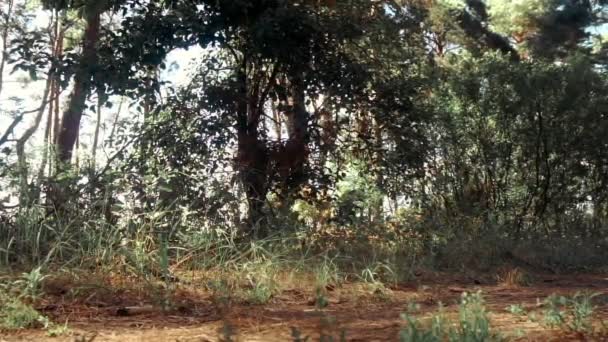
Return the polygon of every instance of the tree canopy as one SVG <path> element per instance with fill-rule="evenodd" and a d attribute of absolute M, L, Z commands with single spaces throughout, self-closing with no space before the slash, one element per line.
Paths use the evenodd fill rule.
<path fill-rule="evenodd" d="M 41 205 L 47 214 L 72 216 L 83 210 L 118 225 L 120 210 L 134 210 L 143 213 L 163 208 L 193 213 L 208 227 L 220 217 L 223 224 L 250 236 L 276 233 L 276 219 L 297 220 L 305 206 L 316 207 L 317 219 L 330 224 L 363 221 L 381 225 L 409 210 L 433 220 L 465 219 L 500 224 L 510 236 L 562 231 L 575 216 L 592 232 L 606 220 L 608 165 L 606 150 L 606 76 L 603 33 L 606 15 L 605 1 L 575 0 L 451 1 L 287 0 L 43 1 L 39 3 L 15 0 L 3 3 L 1 84 L 6 90 L 6 75 L 21 75 L 32 82 L 46 80 L 40 103 L 18 99 L 0 109 L 8 124 L 1 133 L 3 188 L 7 200 L 2 207 L 28 208 Z M 184 80 L 172 83 L 171 75 L 188 67 L 177 56 L 196 51 Z M 44 17 L 43 25 L 25 25 L 35 15 Z M 16 194 L 19 203 L 9 204 Z"/>

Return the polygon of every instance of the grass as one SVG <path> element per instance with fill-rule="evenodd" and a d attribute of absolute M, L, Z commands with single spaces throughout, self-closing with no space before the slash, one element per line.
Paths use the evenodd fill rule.
<path fill-rule="evenodd" d="M 525 271 L 518 267 L 509 267 L 500 269 L 497 277 L 497 281 L 502 285 L 508 287 L 522 287 L 531 286 L 532 282 L 531 276 Z"/>
<path fill-rule="evenodd" d="M 500 264 L 500 257 L 505 249 L 513 248 L 511 244 L 500 245 L 504 240 L 497 234 L 478 240 L 469 237 L 460 241 L 457 234 L 444 239 L 417 236 L 403 238 L 404 245 L 380 238 L 358 240 L 351 245 L 331 239 L 310 241 L 300 232 L 286 231 L 258 241 L 242 239 L 219 222 L 216 229 L 192 229 L 195 225 L 190 219 L 164 212 L 137 216 L 124 215 L 113 227 L 100 220 L 80 217 L 67 221 L 45 216 L 35 207 L 20 215 L 11 229 L 0 231 L 0 266 L 27 269 L 3 288 L 4 298 L 0 316 L 4 329 L 19 329 L 29 327 L 45 327 L 50 335 L 66 334 L 69 330 L 67 324 L 54 325 L 30 305 L 45 296 L 43 287 L 62 270 L 69 270 L 72 277 L 80 273 L 103 274 L 125 281 L 123 285 L 164 311 L 175 309 L 174 295 L 180 286 L 172 280 L 176 271 L 180 275 L 197 274 L 199 278 L 181 279 L 208 290 L 214 305 L 228 311 L 234 304 L 253 305 L 271 305 L 278 294 L 295 285 L 306 288 L 317 310 L 321 311 L 330 306 L 331 292 L 348 283 L 359 283 L 370 298 L 389 303 L 393 297 L 392 288 L 407 279 L 413 279 L 415 267 L 425 267 L 440 269 L 450 265 L 465 272 L 474 271 L 473 255 L 480 250 L 484 251 L 478 259 L 490 258 L 491 262 L 479 262 L 484 270 L 491 264 Z M 462 297 L 456 322 L 447 320 L 441 310 L 429 319 L 418 318 L 409 312 L 404 315 L 406 328 L 400 333 L 404 341 L 431 341 L 447 339 L 451 341 L 500 341 L 500 336 L 492 329 L 481 294 L 475 293 Z M 596 334 L 598 327 L 592 323 L 594 294 L 577 294 L 571 297 L 552 297 L 546 300 L 541 321 L 545 326 L 571 332 Z M 497 267 L 496 281 L 507 287 L 523 287 L 533 285 L 531 271 L 523 267 Z M 76 297 L 94 296 L 101 291 L 111 293 L 116 284 L 100 284 L 89 288 L 73 287 L 69 295 Z M 521 305 L 513 304 L 506 310 L 514 315 L 531 317 Z M 322 324 L 324 331 L 333 330 L 329 320 Z M 337 331 L 331 337 L 339 340 L 341 332 Z M 542 256 L 535 256 L 525 260 L 542 260 Z M 424 251 L 421 246 L 432 243 L 428 250 Z M 567 260 L 568 265 L 575 264 L 574 257 Z M 550 261 L 554 262 L 557 254 L 552 254 Z M 294 339 L 306 340 L 304 334 Z M 319 246 L 336 246 L 325 250 Z M 410 252 L 404 246 L 414 246 Z"/>
<path fill-rule="evenodd" d="M 503 337 L 491 328 L 489 317 L 481 291 L 473 294 L 463 293 L 459 307 L 457 323 L 451 324 L 446 318 L 442 307 L 440 306 L 439 311 L 431 316 L 430 321 L 430 325 L 422 323 L 419 319 L 412 315 L 407 313 L 402 316 L 406 323 L 406 327 L 400 332 L 400 341 L 405 342 L 433 342 L 438 341 L 463 342 L 502 341 Z"/>
<path fill-rule="evenodd" d="M 578 292 L 571 297 L 552 295 L 544 301 L 546 308 L 543 313 L 544 317 L 542 322 L 547 326 L 551 328 L 557 328 L 576 333 L 589 334 L 593 334 L 597 332 L 592 321 L 595 307 L 592 303 L 593 298 L 599 296 L 599 293 L 586 293 Z"/>

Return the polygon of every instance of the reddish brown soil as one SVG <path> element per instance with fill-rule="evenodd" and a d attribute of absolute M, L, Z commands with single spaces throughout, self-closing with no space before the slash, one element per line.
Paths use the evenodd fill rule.
<path fill-rule="evenodd" d="M 238 333 L 237 341 L 292 341 L 291 328 L 296 327 L 305 335 L 311 336 L 311 340 L 318 340 L 321 331 L 338 337 L 343 330 L 348 341 L 398 341 L 399 331 L 403 325 L 400 315 L 413 301 L 421 305 L 419 315 L 423 316 L 436 310 L 439 303 L 443 303 L 447 312 L 455 312 L 461 292 L 482 290 L 494 327 L 512 340 L 523 341 L 608 341 L 608 335 L 580 336 L 557 330 L 550 330 L 526 318 L 511 314 L 505 307 L 512 304 L 520 304 L 529 311 L 543 311 L 537 303 L 552 294 L 572 295 L 578 291 L 603 293 L 596 298 L 595 320 L 608 322 L 608 276 L 594 275 L 537 275 L 530 286 L 511 287 L 472 279 L 461 279 L 434 274 L 421 275 L 415 282 L 393 287 L 388 296 L 375 295 L 358 284 L 346 284 L 329 292 L 330 304 L 320 312 L 310 305 L 311 291 L 294 287 L 283 291 L 266 305 L 232 304 L 228 309 L 214 303 L 210 294 L 181 285 L 172 301 L 176 305 L 172 311 L 163 313 L 159 310 L 133 316 L 116 316 L 117 309 L 125 305 L 145 305 L 134 295 L 126 292 L 98 289 L 68 301 L 68 290 L 57 284 L 47 287 L 48 297 L 38 308 L 56 322 L 68 322 L 71 335 L 48 339 L 43 331 L 0 332 L 0 341 L 89 341 L 89 337 L 95 336 L 94 341 L 219 341 L 222 330 L 230 326 Z M 525 333 L 525 337 L 515 337 L 512 333 L 517 330 Z M 333 321 L 330 328 L 325 328 L 328 320 Z"/>

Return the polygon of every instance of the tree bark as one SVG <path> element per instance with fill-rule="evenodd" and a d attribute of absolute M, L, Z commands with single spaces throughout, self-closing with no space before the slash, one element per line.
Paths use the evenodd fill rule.
<path fill-rule="evenodd" d="M 273 162 L 278 166 L 279 176 L 283 184 L 286 196 L 292 191 L 300 186 L 305 181 L 305 167 L 308 157 L 308 153 L 307 146 L 309 138 L 308 129 L 309 114 L 305 106 L 305 86 L 301 77 L 298 73 L 292 73 L 295 75 L 290 78 L 290 104 L 289 108 L 286 112 L 286 121 L 289 138 L 280 152 L 275 154 Z"/>
<path fill-rule="evenodd" d="M 247 78 L 247 58 L 244 57 L 238 74 L 239 88 L 239 97 L 237 100 L 236 126 L 238 143 L 237 160 L 237 166 L 239 174 L 245 193 L 247 199 L 248 211 L 246 222 L 248 230 L 247 233 L 260 233 L 261 229 L 264 225 L 264 216 L 263 209 L 268 189 L 268 163 L 269 161 L 268 150 L 264 142 L 260 140 L 258 132 L 259 114 L 257 106 L 253 105 L 252 97 L 249 93 Z"/>
<path fill-rule="evenodd" d="M 101 12 L 97 10 L 87 16 L 87 22 L 83 38 L 83 48 L 79 66 L 74 78 L 74 87 L 66 110 L 63 114 L 61 125 L 57 138 L 58 156 L 60 164 L 69 164 L 72 158 L 75 143 L 79 134 L 79 129 L 82 116 L 85 109 L 87 97 L 89 96 L 93 85 L 91 78 L 97 62 L 97 50 L 96 46 L 99 40 L 100 30 L 100 22 Z"/>
<path fill-rule="evenodd" d="M 0 94 L 2 93 L 3 85 L 3 79 L 4 71 L 8 54 L 8 41 L 7 43 L 8 37 L 10 24 L 10 20 L 12 15 L 14 2 L 13 0 L 7 0 L 7 10 L 6 14 L 5 26 L 2 32 L 2 37 L 1 35 L 2 43 L 2 48 L 0 64 Z"/>
<path fill-rule="evenodd" d="M 99 135 L 101 123 L 101 107 L 103 102 L 101 92 L 98 96 L 97 112 L 96 123 L 94 134 L 93 145 L 92 143 L 91 160 L 91 167 L 93 171 L 95 170 L 96 162 L 96 151 L 97 151 Z"/>
<path fill-rule="evenodd" d="M 58 99 L 59 95 L 59 85 L 56 78 L 52 73 L 51 78 L 49 101 L 49 107 L 45 131 L 43 146 L 44 149 L 41 164 L 38 173 L 38 185 L 36 186 L 38 193 L 40 192 L 41 184 L 43 180 L 47 165 L 49 165 L 49 176 L 51 175 L 52 169 L 52 163 L 49 157 L 53 155 L 52 133 L 53 127 L 53 118 L 58 109 L 54 107 L 59 105 Z M 52 23 L 53 27 L 52 45 L 53 51 L 53 56 L 57 57 L 61 54 L 62 48 L 63 35 L 64 31 L 59 29 L 63 18 L 58 17 L 60 13 L 56 12 L 54 22 Z M 39 193 L 38 195 L 37 201 L 39 199 Z"/>

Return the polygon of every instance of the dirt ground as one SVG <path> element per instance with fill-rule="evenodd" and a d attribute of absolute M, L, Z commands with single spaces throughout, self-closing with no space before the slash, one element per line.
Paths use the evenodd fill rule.
<path fill-rule="evenodd" d="M 134 315 L 121 315 L 121 308 L 128 305 L 145 307 L 146 303 L 129 300 L 127 294 L 114 293 L 111 298 L 94 291 L 83 300 L 68 300 L 60 284 L 49 290 L 49 297 L 37 308 L 56 322 L 67 322 L 70 330 L 68 335 L 51 338 L 42 330 L 32 330 L 0 333 L 0 341 L 142 341 L 146 342 L 165 341 L 221 341 L 222 331 L 229 329 L 236 332 L 235 341 L 292 341 L 292 327 L 296 327 L 304 335 L 317 342 L 322 331 L 338 338 L 343 330 L 348 341 L 398 341 L 398 333 L 405 322 L 399 317 L 413 301 L 420 305 L 419 315 L 424 315 L 436 310 L 440 302 L 444 304 L 446 312 L 455 312 L 462 292 L 482 291 L 494 327 L 512 340 L 521 341 L 608 341 L 608 336 L 583 337 L 557 330 L 550 330 L 521 316 L 510 313 L 506 307 L 512 304 L 521 304 L 528 312 L 543 311 L 539 303 L 551 294 L 572 295 L 578 291 L 601 293 L 596 299 L 595 320 L 608 321 L 608 275 L 538 275 L 529 286 L 508 286 L 471 278 L 461 279 L 434 274 L 419 277 L 413 282 L 392 287 L 387 296 L 379 296 L 363 289 L 360 284 L 345 284 L 328 292 L 329 306 L 317 311 L 311 300 L 313 293 L 299 288 L 285 289 L 266 305 L 236 304 L 224 309 L 204 291 L 198 292 L 183 285 L 174 299 L 178 304 L 170 313 L 153 309 Z M 511 334 L 518 329 L 520 337 Z"/>

